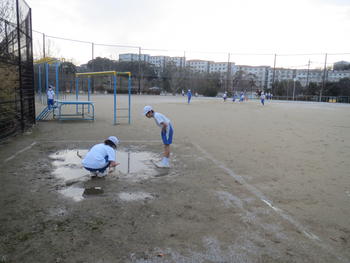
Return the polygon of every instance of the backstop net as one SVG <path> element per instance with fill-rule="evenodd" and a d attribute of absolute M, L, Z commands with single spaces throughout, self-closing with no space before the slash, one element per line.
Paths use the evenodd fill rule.
<path fill-rule="evenodd" d="M 34 87 L 33 82 L 33 64 L 31 11 L 30 7 L 22 0 L 2 0 L 0 3 L 0 139 L 24 130 L 31 126 L 35 121 Z"/>

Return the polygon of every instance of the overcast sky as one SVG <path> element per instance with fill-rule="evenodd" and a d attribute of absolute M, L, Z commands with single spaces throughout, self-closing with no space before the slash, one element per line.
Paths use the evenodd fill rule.
<path fill-rule="evenodd" d="M 350 0 L 201 0 L 72 0 L 68 1 L 50 0 L 26 0 L 32 9 L 33 29 L 49 35 L 98 43 L 141 46 L 144 53 L 155 55 L 183 56 L 185 51 L 186 59 L 209 59 L 217 61 L 228 61 L 227 53 L 231 52 L 230 61 L 240 64 L 273 64 L 273 55 L 245 56 L 236 55 L 243 53 L 263 54 L 350 53 Z M 72 59 L 77 63 L 84 63 L 91 59 L 91 45 L 50 39 L 50 47 L 54 55 Z M 297 67 L 306 64 L 310 58 L 314 66 L 323 64 L 324 56 L 304 56 L 286 56 L 277 58 L 277 66 L 287 65 Z M 95 56 L 102 56 L 117 59 L 119 53 L 138 52 L 135 48 L 108 48 L 95 45 Z M 328 63 L 338 59 L 350 60 L 350 54 L 342 56 L 329 56 Z M 35 50 L 38 54 L 41 38 L 38 34 L 34 34 Z M 162 49 L 156 51 L 143 49 Z"/>

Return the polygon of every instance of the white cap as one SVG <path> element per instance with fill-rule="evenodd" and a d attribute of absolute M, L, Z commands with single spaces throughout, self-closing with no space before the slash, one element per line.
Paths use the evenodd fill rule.
<path fill-rule="evenodd" d="M 110 136 L 109 138 L 108 136 L 108 140 L 114 143 L 116 147 L 119 143 L 119 139 L 118 138 L 114 136 Z"/>
<path fill-rule="evenodd" d="M 146 106 L 145 106 L 143 110 L 143 114 L 145 115 L 149 112 L 153 110 L 154 109 L 150 106 L 148 105 Z"/>

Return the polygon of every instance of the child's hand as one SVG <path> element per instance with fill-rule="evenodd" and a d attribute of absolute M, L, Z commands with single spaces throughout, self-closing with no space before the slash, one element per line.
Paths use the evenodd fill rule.
<path fill-rule="evenodd" d="M 119 165 L 120 163 L 115 162 L 111 162 L 110 165 L 110 167 L 115 167 Z"/>

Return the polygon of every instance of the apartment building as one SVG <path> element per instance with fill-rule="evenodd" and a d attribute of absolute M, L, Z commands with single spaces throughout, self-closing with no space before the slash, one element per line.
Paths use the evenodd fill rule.
<path fill-rule="evenodd" d="M 119 61 L 139 61 L 139 56 L 141 61 L 144 61 L 152 64 L 161 70 L 169 62 L 174 63 L 177 67 L 181 67 L 185 66 L 197 72 L 210 73 L 218 72 L 223 76 L 229 73 L 232 77 L 236 72 L 240 70 L 254 78 L 257 86 L 262 89 L 271 88 L 273 81 L 293 80 L 298 81 L 304 86 L 311 82 L 318 83 L 322 83 L 324 72 L 322 69 L 299 69 L 277 68 L 274 69 L 268 66 L 259 66 L 235 65 L 235 63 L 207 61 L 208 60 L 201 60 L 195 59 L 186 61 L 185 57 L 155 56 L 151 56 L 148 54 L 138 54 L 129 53 L 125 54 L 119 54 Z M 343 78 L 350 78 L 350 70 L 327 70 L 326 73 L 325 80 L 331 82 L 336 82 Z M 350 62 L 341 61 L 333 64 L 339 67 L 339 66 L 348 65 Z"/>
<path fill-rule="evenodd" d="M 135 61 L 135 62 L 139 61 L 139 57 L 140 59 L 140 60 L 145 62 L 149 62 L 150 56 L 151 55 L 145 54 L 140 54 L 142 55 L 131 53 L 127 53 L 125 54 L 119 54 L 119 61 L 126 61 L 130 62 Z"/>
<path fill-rule="evenodd" d="M 218 72 L 222 74 L 230 74 L 234 71 L 235 67 L 235 63 L 231 62 L 230 63 L 226 62 L 211 62 L 209 65 L 209 73 L 213 73 Z"/>
<path fill-rule="evenodd" d="M 318 83 L 322 83 L 323 81 L 324 75 L 324 70 L 320 69 L 309 69 L 311 70 L 303 69 L 297 69 L 299 70 L 295 70 L 295 75 L 294 79 L 300 82 L 302 86 L 306 86 L 307 84 L 311 82 Z M 325 77 L 325 81 L 330 82 L 336 82 L 343 78 L 350 78 L 350 70 L 345 71 L 335 70 L 327 70 L 325 73 L 326 73 Z"/>
<path fill-rule="evenodd" d="M 269 71 L 270 67 L 268 66 L 255 66 L 241 65 L 237 65 L 234 70 L 234 73 L 238 71 L 243 71 L 247 76 L 248 74 L 251 75 L 249 76 L 254 78 L 256 85 L 258 88 L 263 89 L 267 88 L 268 83 Z"/>
<path fill-rule="evenodd" d="M 185 65 L 194 71 L 199 72 L 209 72 L 209 67 L 211 63 L 215 63 L 213 61 L 197 60 L 187 60 Z"/>
<path fill-rule="evenodd" d="M 168 61 L 173 63 L 178 67 L 185 67 L 185 57 L 169 57 L 169 60 Z"/>
<path fill-rule="evenodd" d="M 306 70 L 308 69 L 299 69 L 295 70 L 295 75 L 294 79 L 297 81 L 299 81 L 301 85 L 305 87 L 308 83 L 313 82 L 319 83 L 322 82 L 323 76 L 323 72 L 322 70 L 314 69 Z"/>
<path fill-rule="evenodd" d="M 344 68 L 348 68 L 350 66 L 350 62 L 344 61 L 338 61 L 339 62 L 335 62 L 333 65 L 333 69 L 336 70 L 344 70 Z"/>
<path fill-rule="evenodd" d="M 339 71 L 335 71 L 333 70 L 331 71 L 327 71 L 326 74 L 326 80 L 330 82 L 336 82 L 343 78 L 350 78 L 350 70 Z"/>
<path fill-rule="evenodd" d="M 296 75 L 296 71 L 295 69 L 279 68 L 274 68 L 276 69 L 270 68 L 268 71 L 268 77 L 267 84 L 267 88 L 272 88 L 272 83 L 274 82 L 286 80 L 291 80 L 295 79 Z"/>
<path fill-rule="evenodd" d="M 160 68 L 164 68 L 167 62 L 170 61 L 170 57 L 168 56 L 150 56 L 149 63 L 153 64 L 155 67 Z"/>

